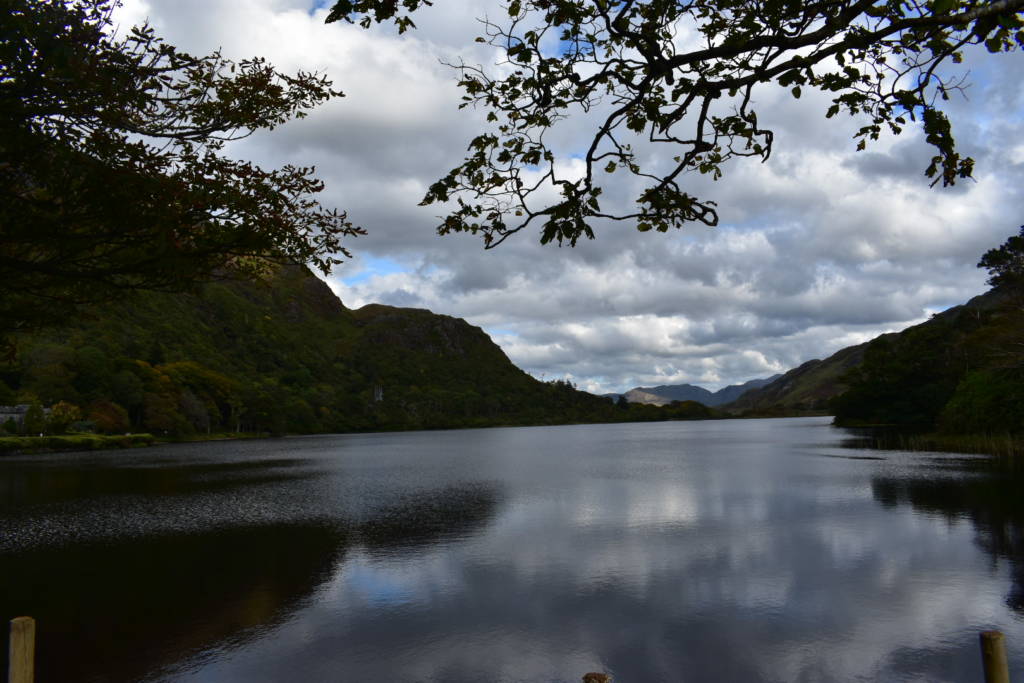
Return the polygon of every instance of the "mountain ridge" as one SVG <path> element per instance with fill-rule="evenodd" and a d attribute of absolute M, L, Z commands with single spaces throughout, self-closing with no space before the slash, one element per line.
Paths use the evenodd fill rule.
<path fill-rule="evenodd" d="M 111 433 L 146 430 L 155 434 L 183 435 L 219 432 L 308 433 L 605 422 L 709 417 L 708 409 L 693 403 L 664 408 L 641 406 L 616 407 L 610 400 L 580 391 L 565 381 L 540 382 L 516 366 L 483 330 L 459 318 L 417 309 L 370 304 L 352 311 L 320 280 L 303 266 L 277 266 L 262 280 L 212 282 L 189 294 L 140 293 L 112 306 L 94 308 L 59 330 L 19 337 L 17 355 L 0 360 L 0 405 L 37 402 L 47 407 L 62 402 L 78 417 L 79 428 Z"/>
<path fill-rule="evenodd" d="M 826 358 L 808 361 L 767 385 L 718 408 L 723 412 L 738 416 L 835 415 L 837 425 L 879 425 L 954 435 L 983 434 L 1018 434 L 1024 427 L 1024 292 L 1010 286 L 998 286 L 963 303 L 935 314 L 928 320 L 898 332 L 883 334 L 869 341 L 842 349 Z"/>
<path fill-rule="evenodd" d="M 625 396 L 628 402 L 654 405 L 668 405 L 675 401 L 695 401 L 710 407 L 715 407 L 729 403 L 749 391 L 763 386 L 782 376 L 777 374 L 770 377 L 750 380 L 741 384 L 730 385 L 713 392 L 701 386 L 692 384 L 664 385 L 653 387 L 636 387 L 622 394 L 603 394 L 617 401 L 619 396 Z"/>

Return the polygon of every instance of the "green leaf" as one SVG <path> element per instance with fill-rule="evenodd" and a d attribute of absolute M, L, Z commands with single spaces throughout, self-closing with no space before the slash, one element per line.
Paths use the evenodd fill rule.
<path fill-rule="evenodd" d="M 646 222 L 641 222 L 637 224 L 637 230 L 641 232 L 646 232 L 652 230 L 652 225 Z"/>
<path fill-rule="evenodd" d="M 508 9 L 508 13 L 510 17 L 515 17 L 519 15 L 521 10 L 521 5 L 520 0 L 513 0 L 510 4 Z"/>
<path fill-rule="evenodd" d="M 1002 15 L 997 18 L 997 22 L 1000 27 L 1009 30 L 1019 28 L 1024 24 L 1024 20 L 1016 15 Z"/>
<path fill-rule="evenodd" d="M 613 161 L 609 161 L 604 170 L 608 173 L 613 173 L 616 169 L 616 165 Z"/>
<path fill-rule="evenodd" d="M 799 99 L 801 94 L 801 90 L 799 86 L 795 86 L 791 91 L 794 97 L 795 98 Z"/>
<path fill-rule="evenodd" d="M 945 14 L 953 10 L 956 5 L 956 0 L 935 0 L 932 4 L 932 10 L 933 14 Z"/>

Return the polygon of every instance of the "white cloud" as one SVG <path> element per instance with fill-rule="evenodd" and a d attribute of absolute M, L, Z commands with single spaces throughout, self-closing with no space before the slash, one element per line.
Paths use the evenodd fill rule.
<path fill-rule="evenodd" d="M 281 69 L 325 71 L 346 95 L 301 120 L 235 145 L 233 152 L 272 167 L 286 163 L 315 164 L 328 187 L 323 201 L 344 209 L 371 234 L 350 243 L 360 259 L 332 277 L 331 285 L 349 307 L 374 302 L 421 307 L 466 318 L 494 334 L 512 360 L 537 376 L 568 376 L 592 391 L 625 390 L 637 384 L 695 382 L 715 387 L 773 373 L 926 318 L 929 312 L 959 303 L 984 289 L 984 274 L 973 267 L 982 252 L 1002 242 L 1019 225 L 1024 156 L 1016 141 L 1024 137 L 1020 55 L 969 54 L 970 99 L 950 102 L 959 141 L 978 160 L 977 179 L 950 189 L 930 189 L 922 172 L 931 154 L 917 128 L 854 153 L 855 121 L 823 118 L 829 98 L 807 90 L 797 101 L 786 90 L 767 88 L 756 94 L 762 123 L 776 130 L 775 151 L 768 163 L 731 163 L 719 183 L 704 177 L 686 178 L 689 190 L 720 203 L 722 228 L 693 227 L 667 234 L 642 234 L 626 224 L 597 225 L 598 239 L 573 249 L 538 246 L 536 234 L 521 233 L 491 252 L 470 236 L 439 237 L 434 233 L 440 208 L 417 206 L 428 185 L 461 161 L 483 113 L 460 109 L 455 73 L 439 61 L 464 56 L 469 63 L 491 63 L 490 48 L 472 42 L 480 30 L 475 18 L 495 9 L 489 2 L 441 3 L 415 16 L 419 28 L 399 37 L 393 29 L 322 24 L 325 13 L 300 0 L 130 0 L 120 12 L 122 24 L 148 18 L 171 43 L 200 54 L 219 48 L 234 59 L 263 55 Z M 566 155 L 580 147 L 587 128 L 575 119 L 553 133 Z M 618 181 L 605 191 L 609 207 L 629 200 L 631 186 Z M 654 160 L 665 151 L 638 148 Z"/>

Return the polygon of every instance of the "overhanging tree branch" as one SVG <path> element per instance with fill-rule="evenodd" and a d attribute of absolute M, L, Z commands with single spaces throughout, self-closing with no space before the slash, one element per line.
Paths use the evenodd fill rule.
<path fill-rule="evenodd" d="M 483 67 L 458 64 L 464 104 L 484 109 L 494 127 L 474 138 L 464 161 L 430 187 L 422 203 L 455 203 L 437 231 L 479 233 L 490 248 L 539 221 L 542 241 L 575 244 L 582 237 L 594 237 L 593 223 L 600 219 L 630 221 L 641 231 L 663 231 L 692 222 L 717 225 L 717 207 L 688 193 L 683 183 L 692 172 L 719 178 L 735 157 L 769 158 L 774 141 L 771 131 L 761 127 L 752 103 L 757 88 L 782 85 L 799 98 L 806 87 L 830 93 L 829 119 L 841 112 L 868 119 L 855 133 L 860 150 L 886 130 L 898 135 L 910 121 L 918 121 L 936 153 L 924 173 L 947 186 L 971 175 L 974 161 L 958 154 L 951 124 L 941 105 L 961 85 L 944 71 L 945 62 L 959 62 L 962 50 L 983 45 L 991 52 L 1011 52 L 1024 46 L 1024 0 L 824 0 L 808 3 L 786 0 L 512 0 L 506 3 L 508 25 L 486 20 L 480 41 L 496 47 L 504 56 L 502 75 L 492 77 Z M 334 5 L 328 21 L 356 21 L 367 27 L 376 21 L 396 21 L 401 31 L 412 26 L 408 15 L 426 4 L 415 0 L 345 0 Z M 567 150 L 556 150 L 543 142 L 543 132 L 569 118 L 598 112 L 578 176 L 562 171 Z M 642 184 L 631 209 L 615 211 L 604 208 L 603 188 L 621 174 Z M 641 142 L 663 144 L 669 153 L 642 162 L 632 145 Z M 680 44 L 682 28 L 697 39 Z M 523 182 L 526 177 L 541 178 L 535 185 Z"/>
<path fill-rule="evenodd" d="M 326 273 L 348 255 L 343 240 L 362 233 L 343 213 L 322 208 L 313 198 L 324 189 L 311 168 L 289 166 L 271 171 L 221 155 L 225 144 L 304 116 L 308 110 L 340 94 L 324 76 L 314 73 L 280 74 L 260 58 L 234 63 L 218 53 L 197 58 L 164 43 L 148 26 L 135 27 L 122 38 L 112 36 L 111 15 L 117 0 L 9 0 L 0 14 L 0 340 L 19 330 L 63 322 L 80 303 L 112 301 L 131 289 L 186 290 L 212 278 L 258 276 L 268 268 L 268 259 L 309 264 Z"/>

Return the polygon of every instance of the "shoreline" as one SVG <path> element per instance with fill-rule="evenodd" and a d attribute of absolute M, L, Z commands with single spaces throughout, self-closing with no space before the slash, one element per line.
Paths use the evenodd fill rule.
<path fill-rule="evenodd" d="M 411 429 L 375 429 L 344 432 L 286 433 L 251 432 L 198 434 L 175 437 L 157 436 L 149 433 L 106 435 L 82 433 L 38 436 L 0 436 L 0 457 L 67 452 L 130 449 L 170 444 L 263 439 L 291 436 L 310 436 L 340 434 L 352 434 L 520 427 L 562 426 L 596 424 L 647 423 L 677 421 L 701 421 L 731 419 L 784 419 L 809 415 L 720 415 L 704 418 L 671 418 L 659 420 L 626 420 L 610 422 L 569 422 L 528 424 L 504 423 L 481 425 L 422 427 Z M 902 433 L 886 430 L 884 426 L 852 425 L 832 425 L 850 431 L 850 439 L 863 442 L 862 448 L 916 452 L 938 452 L 988 455 L 994 457 L 1011 457 L 1024 454 L 1024 440 L 1011 434 L 972 434 Z"/>

